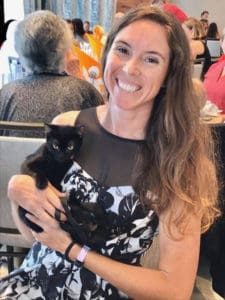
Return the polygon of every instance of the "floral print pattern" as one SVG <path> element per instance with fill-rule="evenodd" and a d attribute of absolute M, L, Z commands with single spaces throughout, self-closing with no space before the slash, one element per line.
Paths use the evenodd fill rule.
<path fill-rule="evenodd" d="M 150 246 L 158 225 L 158 219 L 154 211 L 144 212 L 137 196 L 134 192 L 131 186 L 117 186 L 110 187 L 102 186 L 81 168 L 78 163 L 74 162 L 73 166 L 69 170 L 62 183 L 62 187 L 67 193 L 72 201 L 81 201 L 96 202 L 104 208 L 106 226 L 110 228 L 109 235 L 107 239 L 100 249 L 93 249 L 101 254 L 122 262 L 140 266 L 140 259 L 142 255 Z M 20 268 L 14 271 L 0 281 L 0 299 L 16 299 L 20 300 L 33 299 L 40 300 L 45 299 L 52 300 L 61 299 L 65 300 L 76 299 L 84 300 L 95 299 L 130 299 L 127 295 L 120 291 L 102 278 L 85 268 L 78 268 L 72 263 L 64 259 L 61 254 L 36 242 L 33 245 Z"/>

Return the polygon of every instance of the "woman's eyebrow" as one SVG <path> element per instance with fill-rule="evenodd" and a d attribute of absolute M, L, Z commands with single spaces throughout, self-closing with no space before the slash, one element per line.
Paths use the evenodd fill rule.
<path fill-rule="evenodd" d="M 116 39 L 115 44 L 120 44 L 120 43 L 125 45 L 129 47 L 131 47 L 130 44 L 125 41 L 121 40 L 117 40 Z"/>

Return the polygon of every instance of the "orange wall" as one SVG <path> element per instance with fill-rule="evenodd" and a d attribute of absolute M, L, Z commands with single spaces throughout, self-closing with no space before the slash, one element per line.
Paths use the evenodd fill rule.
<path fill-rule="evenodd" d="M 143 3 L 150 4 L 150 0 L 117 0 L 117 6 L 116 11 L 119 12 L 117 11 L 124 12 L 126 11 L 130 8 L 136 6 L 140 4 L 145 4 Z"/>

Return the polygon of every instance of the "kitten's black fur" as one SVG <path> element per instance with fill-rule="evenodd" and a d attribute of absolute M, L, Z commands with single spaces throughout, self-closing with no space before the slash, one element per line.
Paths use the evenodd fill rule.
<path fill-rule="evenodd" d="M 82 144 L 82 140 L 84 128 L 83 126 L 62 126 L 50 124 L 46 124 L 46 142 L 34 153 L 28 156 L 21 166 L 21 173 L 30 175 L 34 177 L 37 188 L 44 189 L 47 187 L 48 181 L 59 190 L 61 191 L 61 187 L 60 183 L 66 173 L 71 166 Z M 91 246 L 98 247 L 102 244 L 105 239 L 107 234 L 105 228 L 103 231 L 104 226 L 99 227 L 99 222 L 103 224 L 104 216 L 104 210 L 96 203 L 82 203 L 78 201 L 75 202 L 73 197 L 73 201 L 69 199 L 64 199 L 63 204 L 67 218 L 67 222 L 60 221 L 60 226 L 71 234 L 72 238 L 77 242 Z M 37 232 L 43 231 L 43 229 L 26 218 L 27 211 L 23 208 L 19 206 L 19 216 L 28 227 Z"/>

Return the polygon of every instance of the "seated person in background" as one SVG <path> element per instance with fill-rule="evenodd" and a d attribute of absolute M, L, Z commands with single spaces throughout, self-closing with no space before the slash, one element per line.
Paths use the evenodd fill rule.
<path fill-rule="evenodd" d="M 174 16 L 175 16 L 177 20 L 181 23 L 183 23 L 188 17 L 185 12 L 175 5 L 167 2 L 166 0 L 152 0 L 151 3 L 153 5 L 157 6 L 161 8 L 165 11 L 170 13 Z"/>
<path fill-rule="evenodd" d="M 200 19 L 204 19 L 208 20 L 209 16 L 209 11 L 205 10 L 203 12 L 202 10 L 200 17 L 202 18 Z"/>
<path fill-rule="evenodd" d="M 207 97 L 203 82 L 199 79 L 197 78 L 192 78 L 192 81 L 194 86 L 194 90 L 199 101 L 200 109 L 200 119 L 205 122 L 210 123 L 223 123 L 223 118 L 220 114 L 220 111 L 216 105 L 207 99 Z"/>
<path fill-rule="evenodd" d="M 183 28 L 189 41 L 190 46 L 192 55 L 192 58 L 194 63 L 198 63 L 199 60 L 201 60 L 203 64 L 202 70 L 200 78 L 203 80 L 204 76 L 211 64 L 211 59 L 209 51 L 205 41 L 204 38 L 205 35 L 203 27 L 200 21 L 194 18 L 191 17 L 184 21 L 182 25 Z"/>
<path fill-rule="evenodd" d="M 73 40 L 72 32 L 65 21 L 51 12 L 46 11 L 37 11 L 29 15 L 22 21 L 17 26 L 15 37 L 16 50 L 23 65 L 28 73 L 28 75 L 22 79 L 11 82 L 4 86 L 0 91 L 0 120 L 10 121 L 31 122 L 50 122 L 55 115 L 73 109 L 83 109 L 89 107 L 96 106 L 102 103 L 102 98 L 98 91 L 89 83 L 83 80 L 67 75 L 64 71 L 67 67 L 65 64 L 69 57 Z"/>
<path fill-rule="evenodd" d="M 90 47 L 89 42 L 85 34 L 85 33 L 82 20 L 78 18 L 74 18 L 73 20 L 72 18 L 73 30 L 74 36 L 76 43 L 77 41 L 77 46 L 79 46 L 84 52 L 88 52 L 89 49 L 90 51 Z"/>
<path fill-rule="evenodd" d="M 220 33 L 219 33 L 217 24 L 214 22 L 210 23 L 210 24 L 207 31 L 206 38 L 211 39 L 218 39 L 219 41 L 220 37 Z"/>
<path fill-rule="evenodd" d="M 9 56 L 13 57 L 18 58 L 18 54 L 14 46 L 14 37 L 15 29 L 18 23 L 18 21 L 13 20 L 9 25 L 7 28 L 6 35 L 6 39 L 2 45 L 0 49 L 0 88 L 5 84 L 11 81 L 12 80 L 9 65 Z"/>
<path fill-rule="evenodd" d="M 90 22 L 88 21 L 84 21 L 83 26 L 85 33 L 92 34 L 93 33 L 90 29 Z"/>
<path fill-rule="evenodd" d="M 205 75 L 204 82 L 204 86 L 209 100 L 214 103 L 218 106 L 218 108 L 222 110 L 222 114 L 225 114 L 225 55 L 223 54 L 219 59 L 218 61 L 213 64 Z M 221 41 L 221 47 L 224 54 L 225 52 L 225 35 L 223 35 Z"/>
<path fill-rule="evenodd" d="M 201 24 L 202 23 L 205 35 L 206 37 L 208 29 L 209 26 L 208 19 L 200 19 Z"/>

